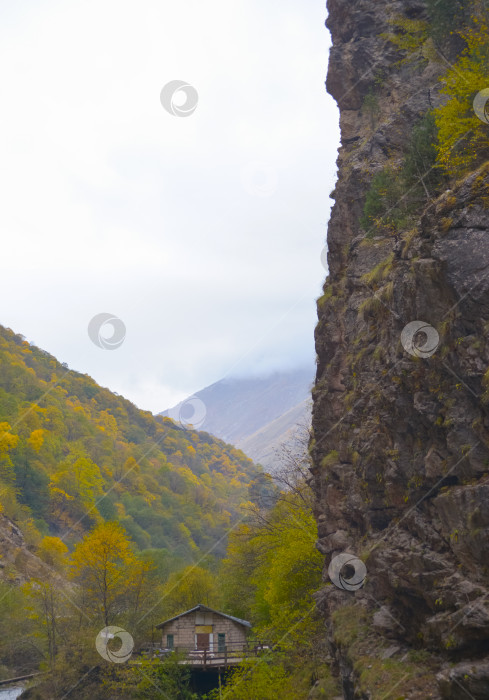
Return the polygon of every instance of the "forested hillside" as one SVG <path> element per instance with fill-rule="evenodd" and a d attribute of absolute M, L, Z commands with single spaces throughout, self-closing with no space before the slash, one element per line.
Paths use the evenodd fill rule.
<path fill-rule="evenodd" d="M 222 555 L 225 550 L 224 534 L 238 517 L 239 506 L 268 488 L 269 480 L 242 452 L 205 433 L 184 429 L 170 420 L 138 409 L 129 401 L 99 386 L 88 376 L 70 370 L 45 351 L 27 343 L 22 336 L 0 326 L 0 511 L 19 524 L 29 546 L 34 550 L 46 535 L 59 535 L 70 548 L 85 533 L 104 520 L 117 520 L 141 550 L 158 548 L 167 552 L 169 570 L 194 559 L 199 552 L 212 548 L 212 555 Z"/>

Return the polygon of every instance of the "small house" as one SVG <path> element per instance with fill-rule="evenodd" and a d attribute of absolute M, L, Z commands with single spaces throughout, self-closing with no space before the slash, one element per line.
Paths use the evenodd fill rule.
<path fill-rule="evenodd" d="M 162 647 L 167 649 L 196 650 L 207 650 L 211 652 L 221 652 L 241 649 L 246 645 L 247 634 L 251 628 L 252 623 L 212 609 L 200 604 L 195 607 L 165 621 L 155 626 L 162 631 Z"/>

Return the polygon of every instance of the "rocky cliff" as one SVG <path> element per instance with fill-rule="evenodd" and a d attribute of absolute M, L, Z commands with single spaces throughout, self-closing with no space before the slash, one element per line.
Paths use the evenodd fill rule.
<path fill-rule="evenodd" d="M 319 304 L 316 343 L 318 362 L 313 398 L 312 477 L 319 536 L 318 548 L 325 556 L 324 587 L 317 602 L 326 619 L 332 662 L 347 698 L 489 698 L 489 454 L 488 376 L 489 359 L 489 169 L 483 157 L 459 178 L 442 178 L 434 188 L 419 178 L 425 193 L 408 225 L 392 231 L 360 225 L 372 177 L 388 164 L 395 169 L 404 157 L 415 124 L 442 101 L 440 78 L 464 48 L 458 35 L 449 33 L 442 44 L 427 38 L 417 50 L 393 39 L 429 21 L 426 3 L 421 0 L 328 0 L 328 25 L 333 39 L 326 86 L 339 105 L 341 133 L 335 201 L 328 229 L 329 272 Z M 332 559 L 344 551 L 364 561 L 368 573 L 362 588 L 346 591 L 331 583 L 327 570 Z"/>
<path fill-rule="evenodd" d="M 32 578 L 47 578 L 54 575 L 52 569 L 39 558 L 29 550 L 21 530 L 8 518 L 0 513 L 0 581 L 5 581 L 9 583 L 20 584 Z"/>

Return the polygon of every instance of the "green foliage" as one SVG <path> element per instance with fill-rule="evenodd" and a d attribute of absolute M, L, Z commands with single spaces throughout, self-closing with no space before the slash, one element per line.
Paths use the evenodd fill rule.
<path fill-rule="evenodd" d="M 278 700 L 284 698 L 292 700 L 301 700 L 304 696 L 297 693 L 296 685 L 290 675 L 281 664 L 268 662 L 267 660 L 259 659 L 244 663 L 232 671 L 226 682 L 226 685 L 222 694 L 223 700 L 249 700 L 253 699 L 268 700 Z M 208 695 L 209 700 L 219 700 L 220 696 L 219 691 L 217 690 Z"/>
<path fill-rule="evenodd" d="M 380 112 L 380 107 L 377 95 L 373 91 L 371 88 L 365 96 L 362 105 L 362 112 L 368 113 L 372 126 L 374 126 L 378 116 Z"/>
<path fill-rule="evenodd" d="M 433 112 L 428 112 L 413 128 L 408 148 L 405 154 L 402 170 L 402 174 L 406 187 L 418 186 L 414 196 L 420 197 L 420 185 L 422 186 L 427 197 L 432 196 L 440 187 L 443 181 L 441 167 L 436 163 L 437 153 L 436 145 L 438 138 L 436 122 Z"/>
<path fill-rule="evenodd" d="M 139 700 L 152 699 L 156 697 L 167 698 L 174 700 L 196 700 L 199 696 L 190 690 L 190 669 L 184 665 L 178 663 L 179 659 L 177 655 L 173 655 L 163 661 L 146 659 L 140 659 L 137 666 L 133 665 L 117 669 L 109 669 L 104 675 L 103 684 L 107 695 L 120 697 L 122 689 L 125 698 L 135 698 Z"/>
<path fill-rule="evenodd" d="M 367 233 L 367 237 L 374 237 L 376 230 L 393 233 L 402 228 L 406 218 L 406 211 L 403 202 L 404 190 L 400 174 L 395 168 L 387 167 L 374 175 L 369 189 L 367 193 L 360 223 L 362 227 Z"/>
<path fill-rule="evenodd" d="M 222 697 L 231 700 L 255 698 L 283 698 L 332 697 L 338 694 L 336 682 L 331 678 L 324 662 L 325 648 L 323 623 L 316 612 L 313 595 L 322 585 L 321 575 L 323 559 L 315 547 L 317 531 L 301 469 L 302 462 L 298 459 L 294 466 L 295 471 L 285 471 L 281 478 L 290 488 L 281 494 L 273 509 L 254 511 L 253 517 L 234 532 L 230 539 L 227 558 L 222 562 L 220 573 L 224 608 L 231 614 L 252 621 L 254 638 L 268 641 L 279 646 L 280 650 L 241 665 L 227 678 Z M 319 678 L 318 695 L 311 695 L 311 689 Z M 218 698 L 217 690 L 210 698 Z"/>
<path fill-rule="evenodd" d="M 370 239 L 377 233 L 384 233 L 396 234 L 410 226 L 423 204 L 440 189 L 444 181 L 442 168 L 437 162 L 437 129 L 433 113 L 429 112 L 414 126 L 409 143 L 400 166 L 387 166 L 375 175 L 367 192 L 360 223 Z"/>
<path fill-rule="evenodd" d="M 168 618 L 185 610 L 191 609 L 200 603 L 219 610 L 220 602 L 220 597 L 217 577 L 205 569 L 199 566 L 189 566 L 178 572 L 171 573 L 162 591 L 162 607 L 165 617 Z"/>
<path fill-rule="evenodd" d="M 437 42 L 441 42 L 448 38 L 450 34 L 466 24 L 469 14 L 469 3 L 465 0 L 426 0 L 427 9 L 429 18 L 429 33 Z"/>
<path fill-rule="evenodd" d="M 316 524 L 309 508 L 303 506 L 297 496 L 290 495 L 285 503 L 282 499 L 267 516 L 267 522 L 253 527 L 243 525 L 231 535 L 228 556 L 222 563 L 221 576 L 226 608 L 233 614 L 253 620 L 259 636 L 277 639 L 290 632 L 292 641 L 295 634 L 299 634 L 303 625 L 310 625 L 309 614 L 314 602 L 312 595 L 321 585 L 322 557 L 314 546 L 317 535 Z"/>
<path fill-rule="evenodd" d="M 0 580 L 0 679 L 9 678 L 20 675 L 19 671 L 24 673 L 35 672 L 44 652 L 34 636 L 35 626 L 31 620 L 25 616 L 24 597 L 21 588 Z"/>

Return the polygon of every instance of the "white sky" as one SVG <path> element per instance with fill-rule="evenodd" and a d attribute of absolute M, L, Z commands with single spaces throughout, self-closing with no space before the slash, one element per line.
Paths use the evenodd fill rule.
<path fill-rule="evenodd" d="M 339 137 L 337 109 L 324 87 L 330 38 L 325 26 L 325 0 L 210 0 L 206 1 L 34 0 L 15 3 L 0 0 L 1 208 L 0 294 L 3 302 L 0 322 L 144 409 L 160 411 L 226 375 L 262 373 L 314 362 L 315 302 L 326 274 L 319 257 L 325 242 Z M 189 117 L 173 117 L 162 108 L 159 97 L 163 85 L 179 78 L 195 87 L 200 97 L 196 111 Z M 104 311 L 123 319 L 127 332 L 124 343 L 114 351 L 95 346 L 86 333 L 89 320 Z M 253 193 L 261 178 L 273 193 L 262 196 Z"/>

